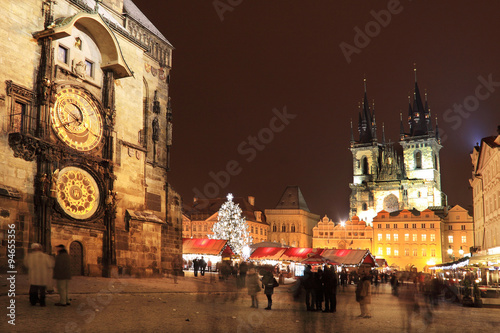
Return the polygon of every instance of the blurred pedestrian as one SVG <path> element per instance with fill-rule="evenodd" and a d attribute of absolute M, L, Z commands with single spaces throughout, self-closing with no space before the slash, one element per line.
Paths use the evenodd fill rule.
<path fill-rule="evenodd" d="M 57 287 L 60 297 L 60 301 L 54 305 L 59 306 L 65 306 L 70 305 L 69 299 L 68 288 L 69 281 L 71 278 L 71 274 L 70 257 L 64 245 L 60 245 L 56 246 L 57 252 L 55 259 L 55 265 L 54 267 L 53 278 L 57 280 Z"/>
<path fill-rule="evenodd" d="M 314 287 L 315 310 L 316 311 L 322 311 L 322 306 L 324 294 L 323 285 L 323 273 L 320 267 L 314 275 L 313 283 Z"/>
<path fill-rule="evenodd" d="M 273 276 L 272 272 L 267 270 L 264 270 L 264 274 L 262 280 L 262 284 L 264 288 L 264 294 L 266 294 L 268 301 L 268 306 L 264 309 L 267 310 L 271 310 L 272 306 L 272 298 L 273 292 L 275 287 L 279 286 L 278 282 L 276 280 Z"/>
<path fill-rule="evenodd" d="M 207 265 L 208 272 L 212 272 L 212 261 L 209 259 L 208 258 Z"/>
<path fill-rule="evenodd" d="M 33 243 L 31 246 L 32 252 L 28 254 L 24 262 L 25 266 L 28 267 L 30 288 L 29 291 L 29 297 L 31 305 L 34 306 L 39 302 L 42 307 L 46 306 L 45 299 L 47 285 L 52 285 L 51 281 L 52 277 L 52 270 L 54 266 L 54 261 L 52 257 L 44 253 L 41 244 L 37 243 Z"/>
<path fill-rule="evenodd" d="M 301 278 L 302 282 L 303 283 L 301 283 L 305 290 L 305 299 L 307 311 L 313 311 L 314 309 L 313 296 L 313 275 L 310 264 L 309 266 L 308 264 L 305 268 L 303 277 Z"/>
<path fill-rule="evenodd" d="M 248 272 L 248 275 L 246 280 L 246 284 L 248 291 L 248 295 L 250 295 L 252 300 L 252 304 L 251 307 L 254 308 L 258 308 L 258 301 L 257 294 L 260 292 L 261 288 L 259 284 L 259 281 L 257 273 L 255 269 L 251 268 Z"/>
<path fill-rule="evenodd" d="M 203 256 L 202 256 L 199 262 L 199 265 L 201 276 L 204 276 L 205 274 L 206 267 L 207 265 L 206 261 L 205 261 Z"/>
<path fill-rule="evenodd" d="M 371 276 L 369 272 L 368 273 L 365 268 L 360 274 L 360 278 L 357 285 L 356 290 L 356 301 L 358 301 L 360 305 L 360 309 L 361 313 L 358 317 L 367 318 L 371 318 L 371 312 L 369 306 L 371 303 Z"/>
<path fill-rule="evenodd" d="M 199 267 L 200 269 L 199 263 L 199 259 L 197 258 L 196 257 L 193 261 L 194 276 L 197 277 L 198 275 Z"/>
<path fill-rule="evenodd" d="M 336 291 L 338 283 L 338 278 L 336 273 L 330 267 L 326 266 L 324 270 L 323 277 L 324 296 L 325 302 L 325 308 L 323 312 L 336 312 Z"/>
<path fill-rule="evenodd" d="M 400 306 L 401 312 L 403 331 L 410 332 L 411 330 L 412 319 L 413 315 L 419 314 L 419 305 L 416 298 L 416 284 L 404 283 L 399 289 L 399 294 L 398 298 Z"/>

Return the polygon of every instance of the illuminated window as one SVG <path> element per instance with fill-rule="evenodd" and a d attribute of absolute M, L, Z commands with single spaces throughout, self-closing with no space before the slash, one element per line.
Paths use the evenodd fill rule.
<path fill-rule="evenodd" d="M 448 241 L 450 244 L 453 243 L 453 235 L 449 235 L 448 237 Z"/>
<path fill-rule="evenodd" d="M 405 234 L 405 241 L 409 241 L 409 234 Z"/>
<path fill-rule="evenodd" d="M 462 243 L 466 243 L 467 241 L 466 240 L 466 236 L 461 236 L 461 241 Z"/>
<path fill-rule="evenodd" d="M 413 234 L 412 237 L 413 242 L 416 242 L 417 240 L 417 234 Z"/>
<path fill-rule="evenodd" d="M 394 256 L 399 256 L 399 250 L 398 249 L 394 249 Z"/>
<path fill-rule="evenodd" d="M 417 169 L 421 169 L 422 167 L 422 155 L 420 151 L 417 151 L 415 154 L 415 168 Z"/>
<path fill-rule="evenodd" d="M 435 257 L 436 256 L 436 252 L 435 249 L 431 249 L 431 257 Z"/>
<path fill-rule="evenodd" d="M 391 239 L 391 238 L 390 234 L 386 234 L 386 241 L 390 241 Z"/>
<path fill-rule="evenodd" d="M 418 251 L 415 247 L 412 252 L 413 252 L 413 256 L 418 256 Z"/>
<path fill-rule="evenodd" d="M 431 234 L 430 236 L 430 240 L 431 242 L 435 242 L 435 234 Z"/>
<path fill-rule="evenodd" d="M 409 254 L 410 252 L 408 248 L 405 248 L 405 256 L 409 256 Z"/>
<path fill-rule="evenodd" d="M 379 247 L 378 250 L 378 255 L 383 255 L 383 251 L 382 247 Z"/>
<path fill-rule="evenodd" d="M 392 248 L 388 247 L 386 249 L 386 255 L 391 255 L 391 249 Z"/>
<path fill-rule="evenodd" d="M 422 249 L 422 256 L 425 257 L 427 256 L 427 251 L 424 247 L 424 249 Z"/>
<path fill-rule="evenodd" d="M 393 240 L 396 241 L 398 241 L 398 234 L 394 234 L 393 236 Z"/>
<path fill-rule="evenodd" d="M 422 234 L 421 237 L 422 242 L 425 242 L 427 237 L 426 238 L 427 235 L 426 234 Z"/>

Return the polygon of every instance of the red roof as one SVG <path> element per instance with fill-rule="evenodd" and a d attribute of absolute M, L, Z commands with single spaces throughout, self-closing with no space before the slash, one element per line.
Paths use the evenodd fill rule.
<path fill-rule="evenodd" d="M 322 256 L 334 262 L 345 265 L 350 265 L 357 266 L 363 264 L 370 264 L 372 267 L 376 265 L 375 259 L 369 250 L 340 249 L 326 249 L 322 254 Z"/>
<path fill-rule="evenodd" d="M 251 254 L 249 259 L 252 260 L 279 260 L 283 253 L 287 250 L 286 248 L 276 247 L 259 247 Z"/>
<path fill-rule="evenodd" d="M 379 267 L 388 267 L 388 264 L 386 260 L 382 258 L 377 258 L 376 261 Z"/>
<path fill-rule="evenodd" d="M 321 254 L 323 251 L 323 249 L 303 248 L 288 248 L 283 254 L 280 259 L 280 260 L 285 261 L 290 261 L 299 262 L 307 258 L 309 253 Z"/>
<path fill-rule="evenodd" d="M 221 255 L 225 256 L 229 256 L 234 254 L 231 248 L 227 244 L 227 240 L 206 239 L 194 238 L 183 238 L 183 254 L 213 255 L 217 256 Z"/>

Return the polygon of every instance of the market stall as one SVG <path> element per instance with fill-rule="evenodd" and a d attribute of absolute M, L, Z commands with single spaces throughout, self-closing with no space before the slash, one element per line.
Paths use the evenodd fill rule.
<path fill-rule="evenodd" d="M 214 270 L 218 262 L 225 259 L 230 259 L 234 253 L 226 240 L 191 238 L 183 238 L 183 257 L 185 266 L 190 268 L 190 264 L 194 259 L 203 257 L 206 262 L 210 261 Z"/>

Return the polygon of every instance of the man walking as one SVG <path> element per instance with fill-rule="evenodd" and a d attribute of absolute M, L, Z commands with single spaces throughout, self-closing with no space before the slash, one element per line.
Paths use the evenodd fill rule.
<path fill-rule="evenodd" d="M 59 303 L 54 304 L 57 306 L 65 306 L 70 305 L 68 291 L 68 284 L 71 277 L 70 257 L 64 245 L 60 245 L 56 246 L 57 252 L 58 252 L 55 259 L 54 273 L 53 277 L 57 280 L 57 288 L 60 295 L 60 299 Z"/>
<path fill-rule="evenodd" d="M 47 285 L 50 285 L 51 271 L 54 266 L 54 262 L 53 258 L 42 251 L 42 245 L 38 243 L 34 243 L 30 246 L 33 252 L 27 255 L 25 261 L 25 265 L 29 271 L 29 282 L 30 284 L 29 297 L 31 305 L 34 306 L 39 302 L 42 307 L 46 306 L 45 299 L 46 289 Z"/>

